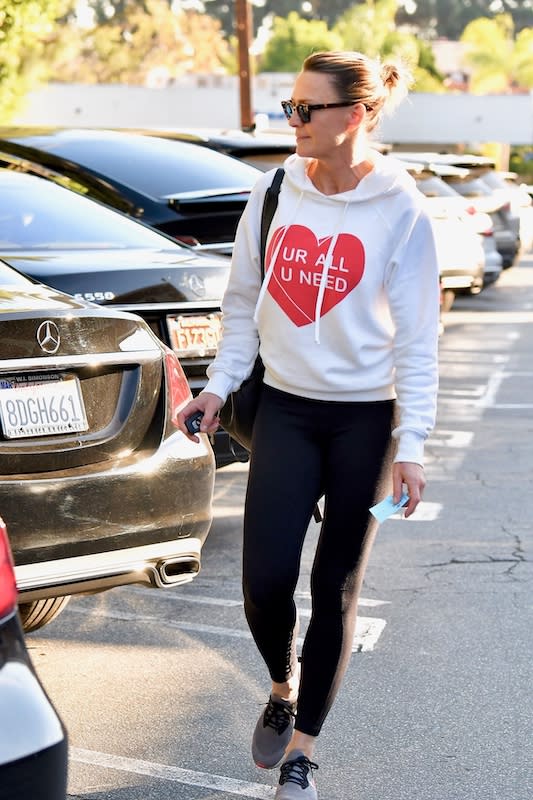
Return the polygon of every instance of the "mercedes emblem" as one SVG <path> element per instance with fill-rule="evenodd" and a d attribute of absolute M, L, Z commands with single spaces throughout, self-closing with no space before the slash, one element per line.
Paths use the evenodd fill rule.
<path fill-rule="evenodd" d="M 47 320 L 39 325 L 36 334 L 36 338 L 39 345 L 44 352 L 52 355 L 58 351 L 60 344 L 60 335 L 58 327 L 54 322 Z"/>

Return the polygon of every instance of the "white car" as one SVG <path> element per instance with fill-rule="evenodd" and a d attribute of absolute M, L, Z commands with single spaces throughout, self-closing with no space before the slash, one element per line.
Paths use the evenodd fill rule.
<path fill-rule="evenodd" d="M 409 169 L 415 178 L 418 188 L 428 199 L 428 206 L 433 217 L 441 217 L 460 218 L 480 240 L 484 252 L 483 287 L 490 285 L 497 281 L 503 269 L 503 259 L 497 248 L 494 232 L 494 226 L 491 216 L 487 213 L 482 212 L 445 182 L 444 177 L 451 175 L 467 175 L 469 171 L 452 166 L 435 164 L 430 167 L 426 164 L 422 164 L 406 162 L 405 166 Z"/>
<path fill-rule="evenodd" d="M 66 799 L 68 745 L 66 731 L 60 719 L 37 676 L 27 651 L 17 608 L 17 591 L 12 557 L 5 524 L 0 518 L 0 800 L 62 800 Z"/>

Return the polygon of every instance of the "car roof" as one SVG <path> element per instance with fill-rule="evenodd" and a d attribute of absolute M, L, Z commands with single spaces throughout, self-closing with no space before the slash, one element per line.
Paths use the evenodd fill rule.
<path fill-rule="evenodd" d="M 262 174 L 258 169 L 227 154 L 211 150 L 198 152 L 197 144 L 187 141 L 171 141 L 167 138 L 150 137 L 135 133 L 105 129 L 63 128 L 51 129 L 0 129 L 0 150 L 17 147 L 24 148 L 28 159 L 56 167 L 59 160 L 79 165 L 93 174 L 104 176 L 153 198 L 166 198 L 179 195 L 185 184 L 189 192 L 217 189 L 219 194 L 248 192 Z"/>

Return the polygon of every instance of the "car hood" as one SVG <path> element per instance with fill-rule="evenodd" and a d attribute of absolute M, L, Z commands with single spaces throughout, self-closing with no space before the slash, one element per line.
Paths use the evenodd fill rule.
<path fill-rule="evenodd" d="M 225 257 L 197 255 L 192 251 L 184 250 L 182 254 L 172 250 L 140 249 L 115 250 L 99 249 L 86 250 L 62 249 L 56 250 L 0 251 L 0 257 L 11 266 L 37 280 L 60 290 L 84 299 L 100 303 L 126 304 L 130 305 L 153 303 L 169 304 L 187 302 L 220 304 L 229 276 L 230 259 Z"/>

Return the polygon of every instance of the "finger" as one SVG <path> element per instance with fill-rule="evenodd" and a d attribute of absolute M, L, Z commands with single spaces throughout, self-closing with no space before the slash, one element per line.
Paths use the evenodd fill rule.
<path fill-rule="evenodd" d="M 397 473 L 393 473 L 393 502 L 398 503 L 401 498 L 403 487 L 403 483 L 401 474 Z"/>
<path fill-rule="evenodd" d="M 409 485 L 408 483 L 408 490 L 409 500 L 405 508 L 404 516 L 407 518 L 413 514 L 417 507 L 421 499 L 420 486 L 416 483 Z"/>
<path fill-rule="evenodd" d="M 200 428 L 201 431 L 207 433 L 214 433 L 218 430 L 220 423 L 219 419 L 218 412 L 209 419 L 207 412 L 206 412 L 202 420 Z"/>

